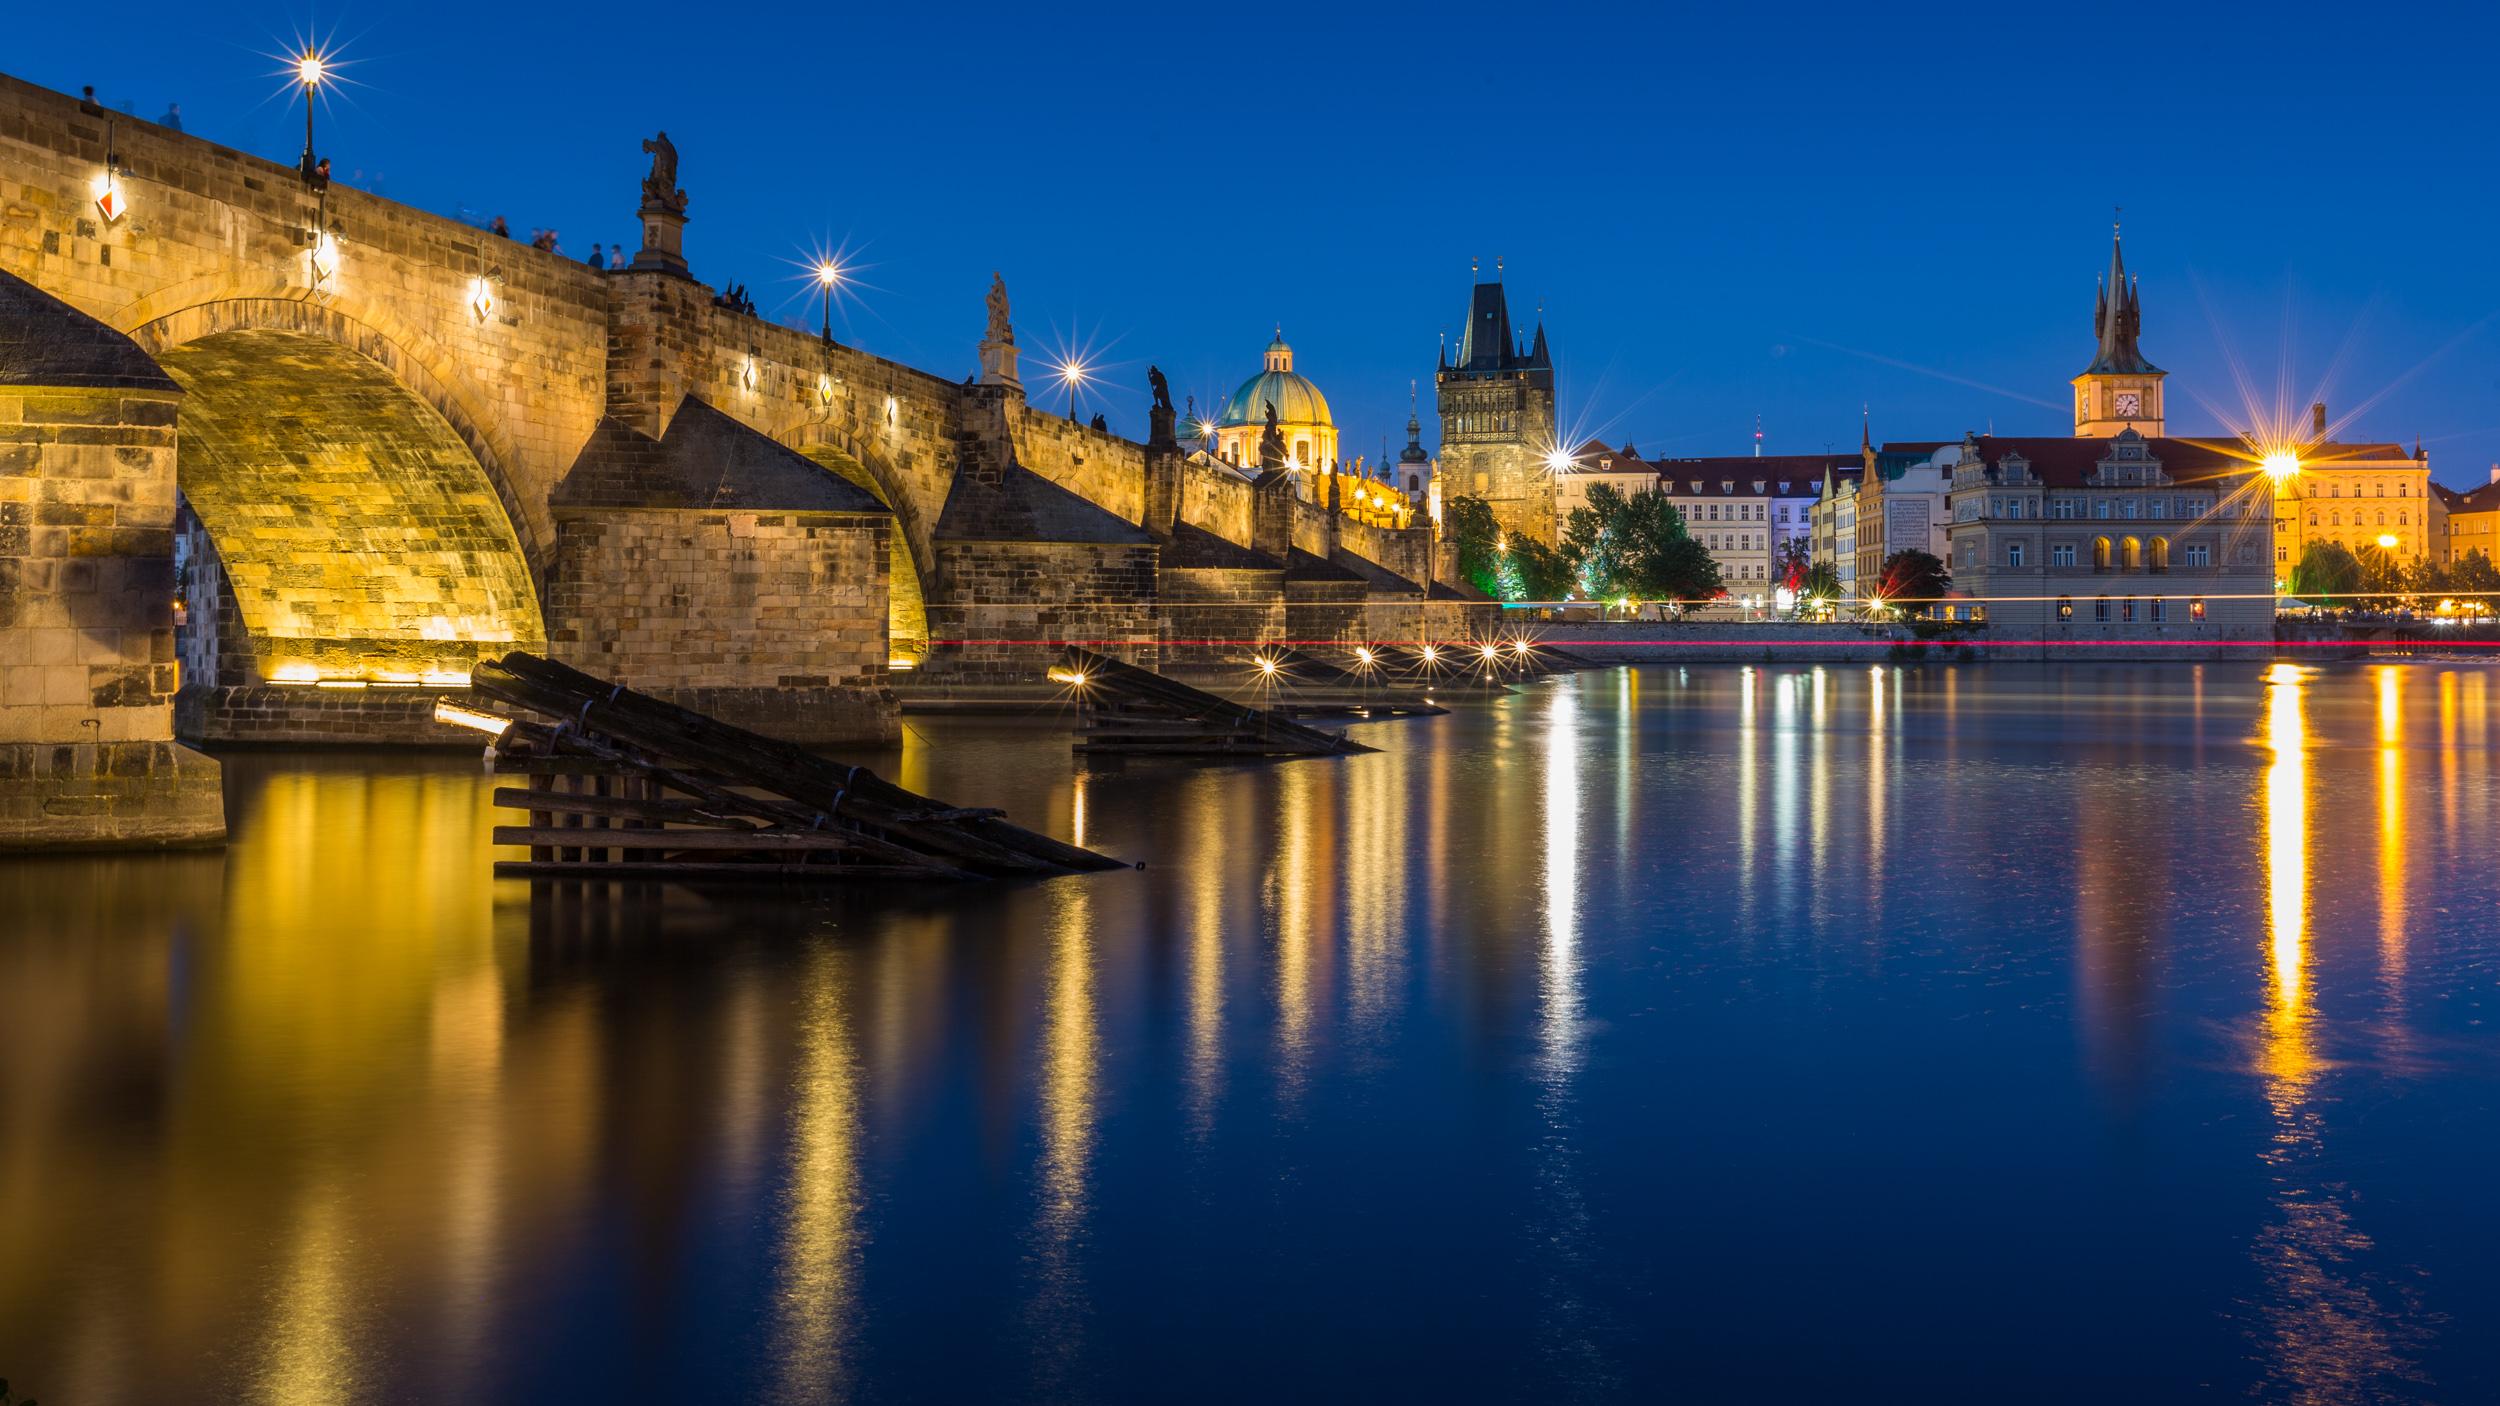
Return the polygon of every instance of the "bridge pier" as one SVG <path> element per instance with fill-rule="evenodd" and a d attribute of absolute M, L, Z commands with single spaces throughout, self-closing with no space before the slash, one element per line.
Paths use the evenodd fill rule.
<path fill-rule="evenodd" d="M 176 415 L 182 392 L 134 343 L 21 280 L 0 273 L 0 849 L 145 847 L 216 844 L 225 836 L 218 763 L 172 741 L 175 688 L 173 539 Z"/>

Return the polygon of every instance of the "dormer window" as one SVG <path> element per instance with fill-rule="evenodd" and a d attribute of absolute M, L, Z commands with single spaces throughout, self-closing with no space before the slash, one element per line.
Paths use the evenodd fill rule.
<path fill-rule="evenodd" d="M 1725 480 L 1721 482 L 1721 491 L 1725 494 L 1733 494 L 1735 490 L 1735 481 L 1729 480 Z"/>

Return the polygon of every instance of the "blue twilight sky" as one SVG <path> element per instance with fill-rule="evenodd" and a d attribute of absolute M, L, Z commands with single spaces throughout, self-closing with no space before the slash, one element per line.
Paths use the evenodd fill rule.
<path fill-rule="evenodd" d="M 1770 453 L 1853 445 L 1863 402 L 1881 439 L 2067 431 L 2067 381 L 2091 356 L 2090 310 L 2115 204 L 2124 205 L 2130 269 L 2144 280 L 2146 354 L 2170 371 L 2172 431 L 2213 433 L 2243 413 L 2226 344 L 2269 402 L 2283 374 L 2299 407 L 2320 389 L 2354 436 L 2426 441 L 2440 480 L 2476 484 L 2500 455 L 2500 94 L 2491 82 L 2494 6 L 1436 6 L 660 5 L 125 4 L 24 6 L 10 17 L 0 70 L 155 116 L 178 101 L 190 132 L 289 161 L 302 123 L 270 57 L 307 32 L 335 38 L 355 80 L 324 111 L 322 147 L 339 172 L 419 207 L 557 228 L 569 253 L 632 234 L 643 136 L 664 126 L 681 148 L 696 275 L 749 284 L 766 315 L 815 321 L 793 260 L 821 242 L 849 245 L 867 286 L 839 318 L 848 341 L 941 373 L 971 370 L 989 270 L 1005 271 L 1027 355 L 1088 344 L 1117 381 L 1093 406 L 1141 434 L 1149 360 L 1205 407 L 1252 373 L 1275 323 L 1334 406 L 1348 455 L 1402 441 L 1410 378 L 1429 396 L 1436 339 L 1463 318 L 1471 258 L 1502 258 L 1523 332 L 1542 301 L 1561 369 L 1565 420 L 1652 455 L 1746 452 L 1758 413 Z"/>

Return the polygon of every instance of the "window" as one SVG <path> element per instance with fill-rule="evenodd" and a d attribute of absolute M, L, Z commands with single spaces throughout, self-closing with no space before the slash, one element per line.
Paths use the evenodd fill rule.
<path fill-rule="evenodd" d="M 2141 569 L 2143 563 L 2141 542 L 2137 538 L 2130 536 L 2121 541 L 2121 559 L 2124 569 L 2132 571 Z"/>
<path fill-rule="evenodd" d="M 2169 544 L 2166 538 L 2156 537 L 2151 543 L 2150 569 L 2156 572 L 2166 572 L 2169 567 Z"/>
<path fill-rule="evenodd" d="M 2210 546 L 2206 544 L 2195 544 L 2191 543 L 2184 548 L 2185 564 L 2190 567 L 2204 567 L 2210 565 Z"/>
<path fill-rule="evenodd" d="M 2112 514 L 2112 505 L 2111 500 L 2104 498 L 2094 500 L 2092 516 L 2096 519 L 2109 519 Z"/>
<path fill-rule="evenodd" d="M 2386 486 L 2383 482 L 2375 485 L 2375 496 L 2382 497 L 2386 496 Z"/>
<path fill-rule="evenodd" d="M 2288 550 L 2288 546 L 2278 545 L 2277 550 L 2277 559 L 2278 563 L 2285 563 L 2289 561 Z"/>
<path fill-rule="evenodd" d="M 2097 571 L 2106 571 L 2110 569 L 2112 557 L 2112 545 L 2110 539 L 2104 536 L 2095 538 L 2093 545 L 2093 569 Z"/>
<path fill-rule="evenodd" d="M 2025 564 L 2025 544 L 2019 541 L 2007 544 L 2007 566 L 2019 568 Z"/>
<path fill-rule="evenodd" d="M 2110 598 L 2104 595 L 2096 598 L 2094 609 L 2094 618 L 2097 623 L 2107 623 L 2110 618 Z"/>
<path fill-rule="evenodd" d="M 2070 543 L 2055 544 L 2051 548 L 2051 566 L 2072 568 L 2076 563 L 2076 550 L 2074 545 Z"/>
<path fill-rule="evenodd" d="M 2308 515 L 2308 525 L 2313 528 L 2320 526 L 2319 514 L 2313 509 Z"/>
<path fill-rule="evenodd" d="M 2059 596 L 2056 603 L 2056 618 L 2062 622 L 2072 620 L 2074 609 L 2070 596 Z"/>
<path fill-rule="evenodd" d="M 2190 619 L 2194 622 L 2202 622 L 2206 615 L 2206 606 L 2204 598 L 2199 597 L 2191 600 L 2190 605 Z"/>
<path fill-rule="evenodd" d="M 2166 619 L 2166 602 L 2164 598 L 2157 596 L 2150 599 L 2149 604 L 2149 620 L 2154 623 L 2163 623 Z"/>
<path fill-rule="evenodd" d="M 2120 619 L 2122 623 L 2131 623 L 2135 620 L 2136 610 L 2136 600 L 2131 596 L 2120 599 Z"/>

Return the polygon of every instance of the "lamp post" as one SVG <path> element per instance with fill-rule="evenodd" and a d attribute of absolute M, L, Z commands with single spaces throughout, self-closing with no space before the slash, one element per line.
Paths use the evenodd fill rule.
<path fill-rule="evenodd" d="M 1077 393 L 1087 374 L 1087 370 L 1081 361 L 1072 360 L 1061 367 L 1060 375 L 1067 388 L 1069 397 L 1068 417 L 1072 423 L 1077 422 Z"/>
<path fill-rule="evenodd" d="M 828 344 L 832 342 L 830 322 L 830 305 L 832 296 L 842 276 L 841 269 L 834 261 L 827 259 L 818 261 L 814 273 L 822 293 L 823 319 L 821 334 L 822 340 Z"/>
<path fill-rule="evenodd" d="M 308 184 L 313 180 L 316 163 L 314 125 L 314 110 L 318 87 L 326 76 L 327 62 L 317 51 L 307 51 L 296 61 L 295 72 L 303 87 L 306 106 L 305 115 L 306 137 L 300 172 Z"/>
<path fill-rule="evenodd" d="M 2297 454 L 2288 450 L 2277 450 L 2263 456 L 2261 467 L 2277 495 L 2288 499 L 2292 505 L 2292 538 L 2285 568 L 2278 578 L 2278 590 L 2289 591 L 2291 579 L 2305 549 L 2305 536 L 2302 527 L 2298 482 L 2301 467 Z"/>

